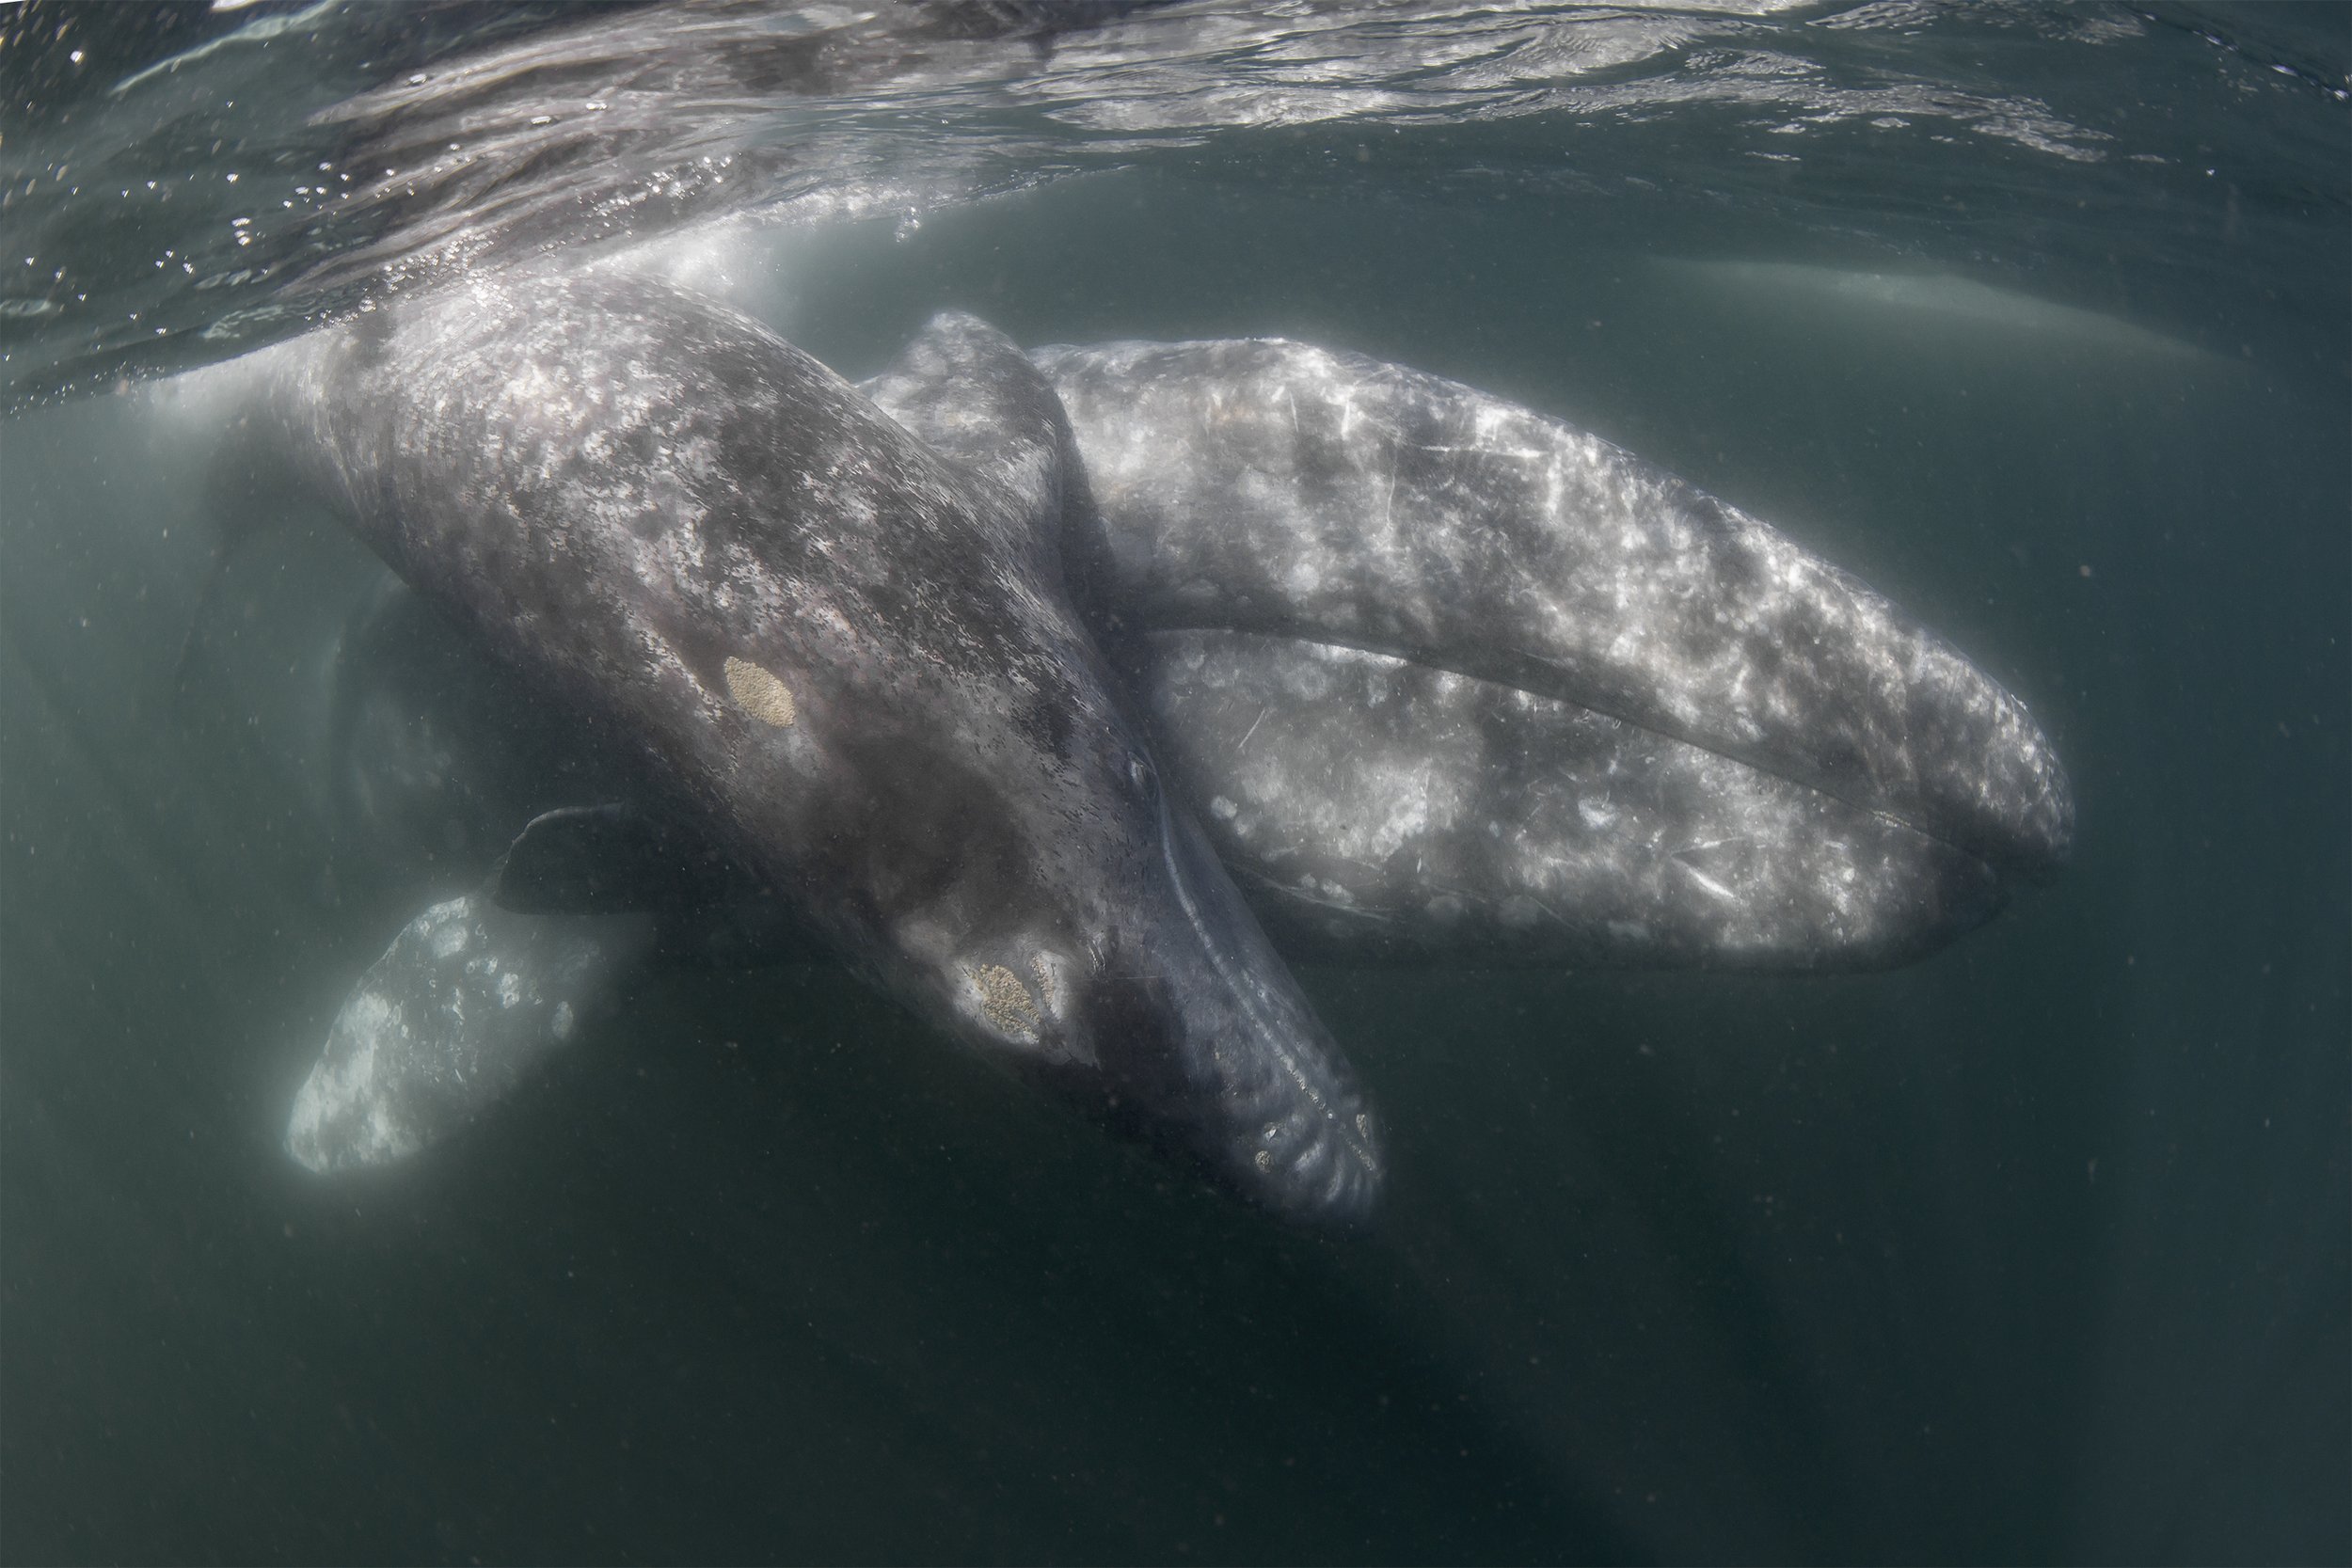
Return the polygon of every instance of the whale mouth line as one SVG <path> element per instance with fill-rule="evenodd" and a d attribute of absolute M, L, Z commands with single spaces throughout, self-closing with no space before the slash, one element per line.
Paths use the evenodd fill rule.
<path fill-rule="evenodd" d="M 1670 742 L 1685 745 L 1753 772 L 1815 793 L 1924 838 L 1978 863 L 2005 881 L 2010 874 L 2030 878 L 2042 875 L 2032 856 L 1998 856 L 1880 803 L 1852 798 L 1821 783 L 1783 772 L 1696 735 L 1676 731 L 1621 712 L 1607 704 L 1534 688 L 1406 644 L 1345 638 L 1319 629 L 1312 635 L 1191 621 L 1171 621 L 1136 628 L 1142 637 L 1193 633 L 1295 643 L 1390 658 L 1576 709 Z M 2066 856 L 2062 848 L 2048 859 L 2061 862 Z"/>

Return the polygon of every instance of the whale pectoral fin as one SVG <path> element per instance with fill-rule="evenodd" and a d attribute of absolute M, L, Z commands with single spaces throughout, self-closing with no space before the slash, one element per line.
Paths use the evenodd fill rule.
<path fill-rule="evenodd" d="M 653 949 L 653 921 L 644 915 L 566 917 L 520 914 L 501 909 L 482 891 L 432 906 L 410 922 L 356 986 L 333 1022 L 323 1053 L 295 1098 L 286 1134 L 287 1150 L 301 1164 L 319 1172 L 395 1162 L 458 1129 L 504 1098 L 539 1062 L 574 1037 L 581 1024 L 607 1006 L 622 982 Z"/>
<path fill-rule="evenodd" d="M 746 896 L 756 889 L 722 855 L 691 832 L 681 831 L 635 806 L 612 803 L 548 811 L 529 823 L 492 872 L 485 892 L 500 908 L 517 913 L 595 915 L 719 906 Z"/>

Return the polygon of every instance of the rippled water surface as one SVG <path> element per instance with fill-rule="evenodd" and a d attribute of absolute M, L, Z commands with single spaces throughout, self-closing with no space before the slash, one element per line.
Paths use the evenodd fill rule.
<path fill-rule="evenodd" d="M 2341 9 L 2152 6 L 1041 4 L 72 8 L 0 11 L 0 1554 L 10 1560 L 2335 1560 L 2352 1551 L 2352 1206 L 2348 1206 L 2352 340 L 2352 30 Z M 339 875 L 303 752 L 308 659 L 365 574 L 358 547 L 315 518 L 220 518 L 195 454 L 154 425 L 145 383 L 476 269 L 628 250 L 866 375 L 938 308 L 973 309 L 1025 343 L 1279 333 L 1445 373 L 1585 426 L 1765 517 L 1920 614 L 2030 705 L 2069 765 L 2080 815 L 2074 863 L 1982 930 L 1916 967 L 1860 976 L 1306 970 L 1304 984 L 1390 1115 L 1394 1171 L 1379 1233 L 1340 1242 L 1291 1235 L 989 1073 L 830 968 L 660 976 L 489 1123 L 400 1170 L 326 1183 L 283 1155 L 284 1111 L 342 996 L 406 913 Z"/>

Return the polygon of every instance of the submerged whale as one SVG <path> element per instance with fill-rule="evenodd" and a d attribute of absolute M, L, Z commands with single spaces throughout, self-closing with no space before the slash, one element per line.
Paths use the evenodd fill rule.
<path fill-rule="evenodd" d="M 2072 845 L 2072 794 L 2054 752 L 2022 705 L 1926 626 L 1758 520 L 1598 438 L 1458 384 L 1356 355 L 1264 340 L 1040 350 L 1073 422 L 1096 501 L 1064 548 L 1098 628 L 1149 710 L 1164 758 L 1207 805 L 1221 847 L 1286 942 L 1327 955 L 1780 968 L 1869 967 L 1920 957 L 1992 914 L 2008 882 L 2053 870 Z"/>
<path fill-rule="evenodd" d="M 2057 762 L 2018 703 L 1892 606 L 1749 517 L 1590 436 L 1450 382 L 1279 341 L 1019 351 L 978 322 L 947 314 L 862 391 L 974 489 L 1058 545 L 1077 603 L 1115 658 L 1156 752 L 1287 953 L 1337 959 L 1859 968 L 1916 958 L 1992 914 L 2010 880 L 2044 874 L 2065 857 L 2072 810 Z M 478 1114 L 650 956 L 744 963 L 808 950 L 779 901 L 712 884 L 647 898 L 664 863 L 706 853 L 602 812 L 554 811 L 524 833 L 495 878 L 421 914 L 356 990 L 296 1109 L 289 1146 L 319 1168 L 389 1158 Z M 534 720 L 529 683 L 412 595 L 387 594 L 357 621 L 344 650 L 337 780 L 364 839 L 446 844 L 449 813 L 470 812 L 473 841 L 501 842 L 535 811 L 633 790 L 595 751 Z M 632 886 L 655 917 L 584 914 L 586 879 Z"/>
<path fill-rule="evenodd" d="M 593 863 L 613 849 L 667 885 L 617 890 L 633 909 L 741 895 L 773 900 L 807 936 L 973 1049 L 1192 1161 L 1238 1192 L 1298 1220 L 1351 1224 L 1366 1216 L 1380 1185 L 1379 1131 L 1346 1066 L 1152 761 L 1062 587 L 1054 541 L 1010 490 L 942 459 L 838 377 L 746 317 L 645 278 L 590 272 L 476 277 L 198 374 L 188 389 L 239 433 L 225 462 L 318 497 L 486 656 L 516 671 L 591 751 L 617 756 L 636 780 L 636 800 L 540 822 L 510 853 L 501 879 L 560 896 L 532 912 L 606 913 Z M 419 956 L 460 964 L 485 931 L 457 919 L 437 926 Z M 484 987 L 476 1006 L 523 1003 L 519 980 L 462 969 Z M 373 1038 L 414 1033 L 402 1018 Z"/>

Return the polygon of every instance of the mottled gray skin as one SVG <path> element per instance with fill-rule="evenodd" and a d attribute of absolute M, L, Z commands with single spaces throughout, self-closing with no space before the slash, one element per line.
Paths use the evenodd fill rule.
<path fill-rule="evenodd" d="M 1365 357 L 1270 340 L 1038 350 L 1075 430 L 1097 504 L 1091 531 L 1065 546 L 1085 596 L 1137 632 L 1200 629 L 1257 632 L 1389 655 L 1556 699 L 1698 746 L 1918 830 L 2008 871 L 2042 872 L 2064 860 L 2072 835 L 2072 799 L 2054 753 L 2021 705 L 1953 649 L 1864 586 L 1741 512 L 1595 437 L 1454 383 Z"/>
<path fill-rule="evenodd" d="M 2002 894 L 1985 863 L 1904 825 L 1719 754 L 1553 698 L 1364 650 L 1244 632 L 1147 633 L 1130 644 L 1155 745 L 1172 779 L 1201 804 L 1206 830 L 1285 955 L 1343 962 L 1382 961 L 1799 970 L 1872 968 L 1915 959 L 1991 916 Z"/>
<path fill-rule="evenodd" d="M 620 982 L 638 968 L 652 947 L 652 921 L 644 915 L 568 917 L 512 914 L 477 893 L 432 905 L 410 923 L 362 977 L 340 1010 L 321 1057 L 296 1096 L 287 1130 L 287 1148 L 300 1164 L 318 1171 L 387 1164 L 437 1141 L 501 1099 L 609 1006 Z"/>
<path fill-rule="evenodd" d="M 826 946 L 958 1037 L 1117 1123 L 1193 1156 L 1235 1190 L 1291 1218 L 1347 1224 L 1366 1216 L 1380 1181 L 1376 1129 L 1343 1062 L 1214 857 L 1169 800 L 1060 584 L 1052 540 L 1019 506 L 934 455 L 840 379 L 751 320 L 658 282 L 592 273 L 476 278 L 191 378 L 190 394 L 239 404 L 253 456 L 283 464 L 348 515 L 357 533 L 478 645 L 641 772 L 651 814 L 683 820 L 783 897 Z"/>
<path fill-rule="evenodd" d="M 1878 967 L 1920 957 L 1994 914 L 2004 892 L 1989 865 L 1914 829 L 1709 752 L 1554 699 L 1361 650 L 1247 633 L 1167 631 L 1131 640 L 1132 692 L 1161 764 L 1286 958 L 1326 961 L 1820 970 Z M 632 794 L 534 712 L 528 689 L 485 659 L 405 590 L 368 608 L 344 650 L 342 711 L 357 716 L 332 752 L 347 859 L 413 886 L 469 885 L 532 816 L 568 801 Z M 660 951 L 670 959 L 720 964 L 788 961 L 810 955 L 794 929 L 724 907 L 665 923 Z"/>
<path fill-rule="evenodd" d="M 1037 366 L 1010 340 L 970 314 L 948 310 L 935 315 L 884 371 L 857 388 L 911 435 L 977 482 L 998 492 L 1041 538 L 1052 540 L 1054 571 L 1060 572 L 1062 543 L 1092 510 L 1083 461 L 1060 401 Z"/>

